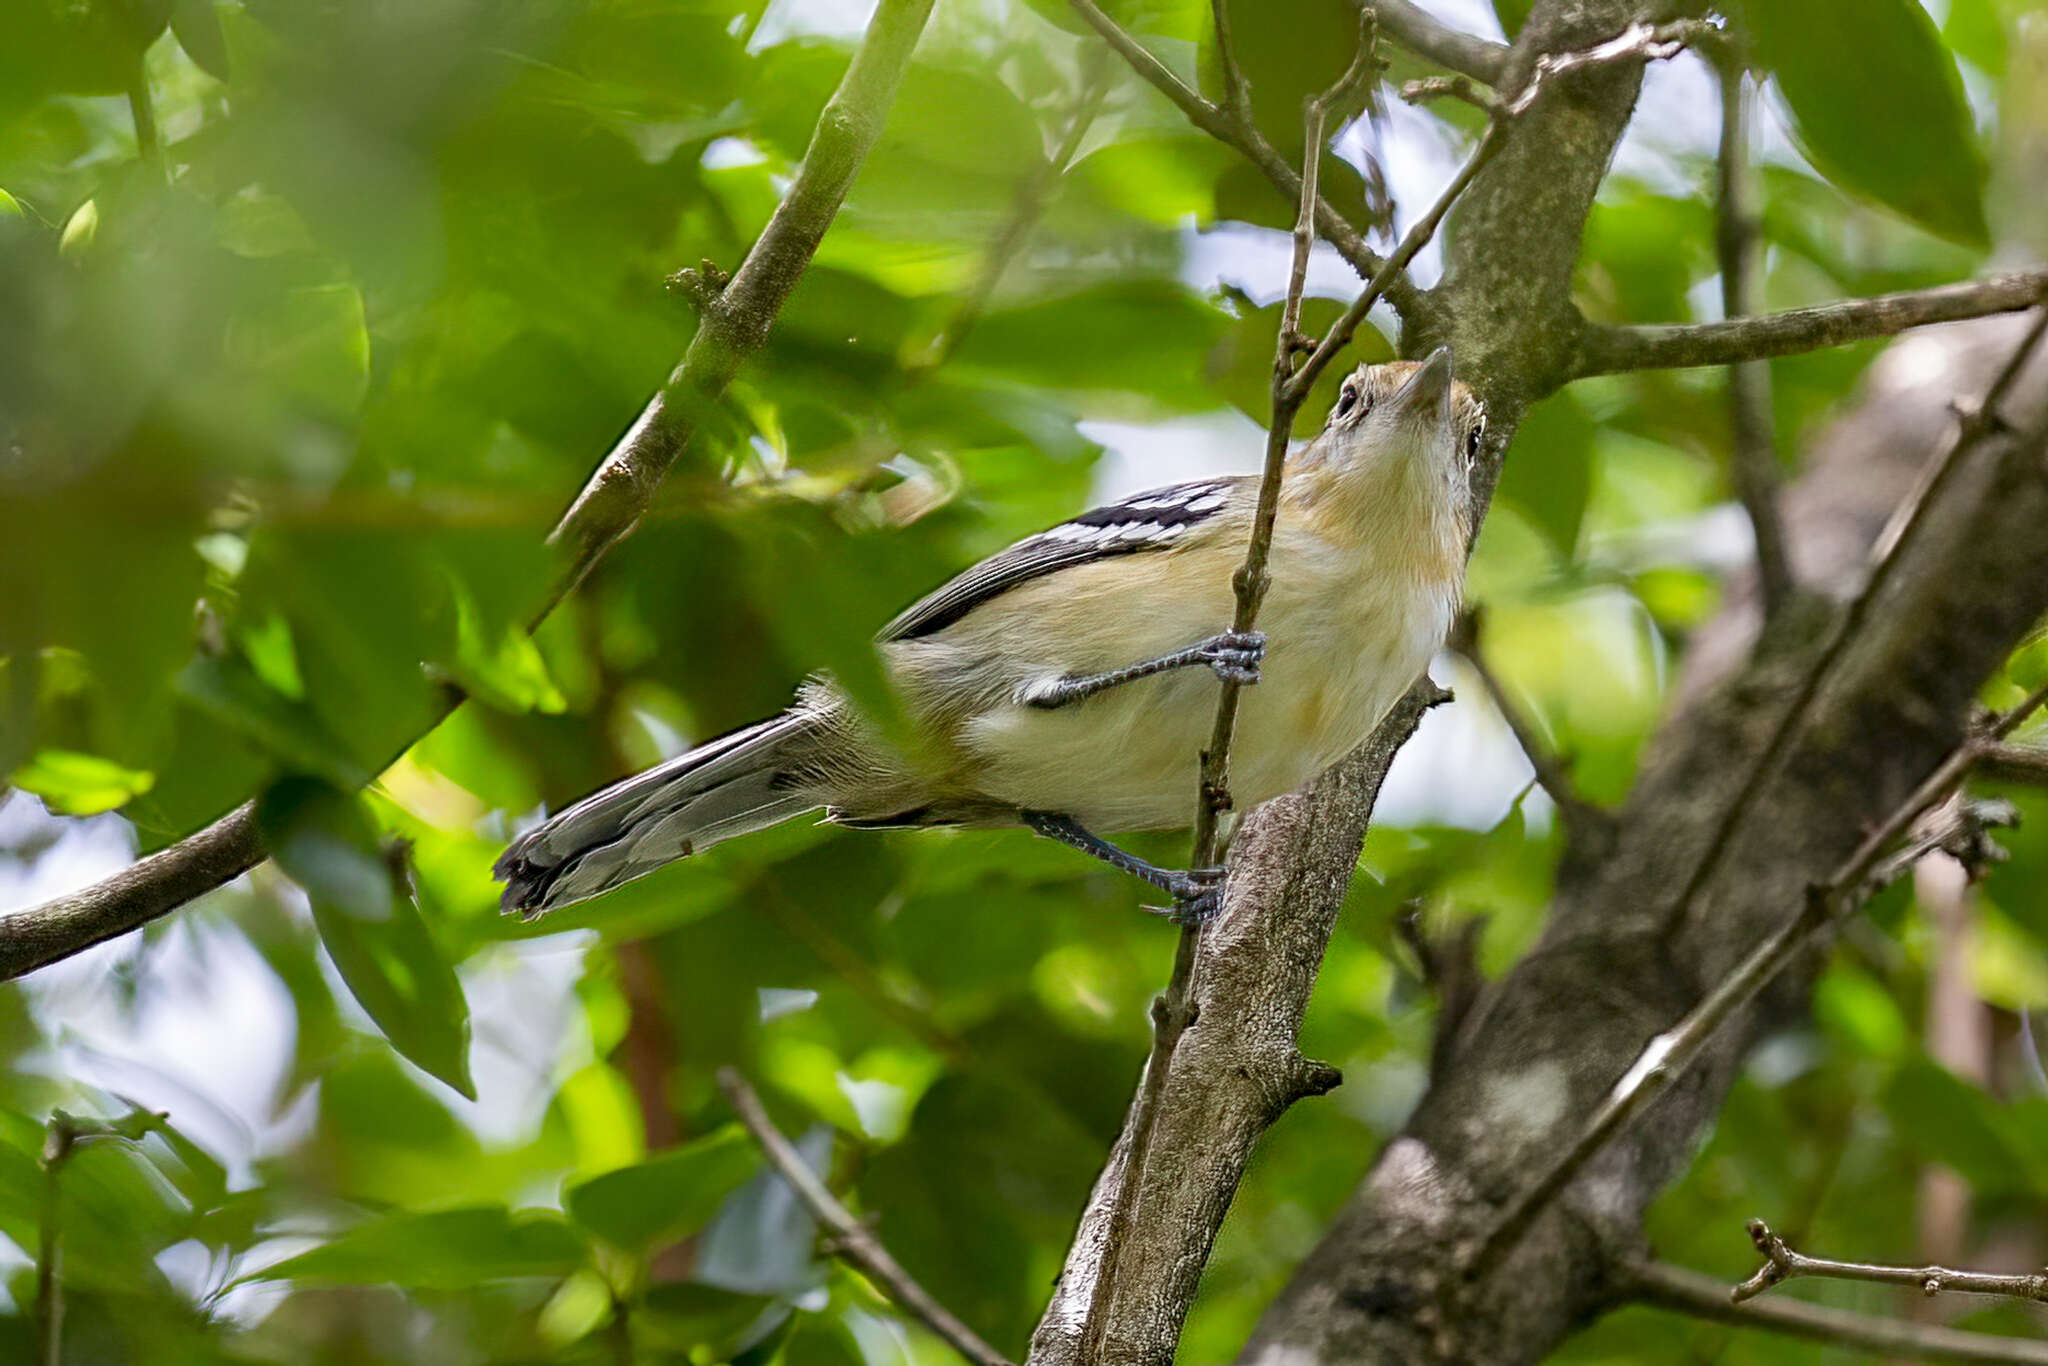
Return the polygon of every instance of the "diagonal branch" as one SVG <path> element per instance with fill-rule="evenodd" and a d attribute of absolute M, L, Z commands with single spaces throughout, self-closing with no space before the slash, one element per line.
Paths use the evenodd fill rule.
<path fill-rule="evenodd" d="M 1360 4 L 1377 12 L 1379 29 L 1394 42 L 1457 74 L 1491 85 L 1500 83 L 1510 50 L 1499 43 L 1453 29 L 1410 0 L 1359 0 Z"/>
<path fill-rule="evenodd" d="M 1643 370 L 1725 365 L 1802 353 L 1895 334 L 1915 327 L 2025 310 L 2048 296 L 2048 270 L 1990 276 L 1979 280 L 1701 324 L 1586 327 L 1570 377 L 1579 378 Z"/>
<path fill-rule="evenodd" d="M 1994 1335 L 1846 1311 L 1788 1299 L 1731 1304 L 1726 1286 L 1714 1278 L 1683 1267 L 1653 1262 L 1628 1269 L 1629 1294 L 1643 1303 L 1733 1327 L 1759 1329 L 1886 1357 L 1974 1363 L 2016 1363 L 2020 1366 L 2048 1365 L 2048 1342 Z"/>
<path fill-rule="evenodd" d="M 1733 482 L 1753 528 L 1760 595 L 1766 620 L 1777 614 L 1795 587 L 1779 508 L 1780 474 L 1773 433 L 1770 371 L 1767 362 L 1752 360 L 1730 365 L 1728 379 L 1731 425 Z M 1749 152 L 1750 93 L 1745 65 L 1732 54 L 1723 53 L 1719 62 L 1722 116 L 1718 165 L 1718 251 L 1721 270 L 1724 316 L 1731 320 L 1760 312 L 1763 293 L 1760 270 L 1761 225 Z"/>
<path fill-rule="evenodd" d="M 892 1301 L 926 1325 L 976 1366 L 1011 1366 L 1007 1359 L 940 1303 L 898 1263 L 869 1228 L 844 1207 L 774 1124 L 753 1087 L 735 1070 L 727 1066 L 718 1070 L 716 1081 L 741 1122 L 800 1201 L 823 1226 L 832 1232 L 832 1253 L 851 1264 L 881 1287 Z"/>
<path fill-rule="evenodd" d="M 1913 1266 L 1853 1262 L 1810 1256 L 1794 1250 L 1761 1219 L 1751 1219 L 1746 1229 L 1765 1262 L 1751 1277 L 1726 1292 L 1731 1303 L 1741 1304 L 1786 1281 L 1803 1276 L 1915 1287 L 1928 1296 L 1949 1292 L 1984 1294 L 2039 1303 L 2048 1301 L 2048 1271 L 2014 1274 L 1961 1271 L 1935 1265 Z"/>
<path fill-rule="evenodd" d="M 764 344 L 770 327 L 834 217 L 859 167 L 875 141 L 932 6 L 932 0 L 882 0 L 840 85 L 825 107 L 794 183 L 734 277 L 707 305 L 685 359 L 591 478 L 549 538 L 570 548 L 573 560 L 533 619 L 545 617 L 634 526 L 710 404 L 720 396 L 740 364 Z M 0 980 L 15 978 L 137 928 L 230 880 L 268 857 L 255 822 L 253 803 L 245 803 L 213 824 L 97 885 L 0 917 Z M 432 724 L 439 724 L 464 698 L 450 687 Z"/>

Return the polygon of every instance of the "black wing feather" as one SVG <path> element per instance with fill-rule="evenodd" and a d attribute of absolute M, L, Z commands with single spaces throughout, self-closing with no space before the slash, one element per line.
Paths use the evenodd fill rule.
<path fill-rule="evenodd" d="M 1213 518 L 1227 506 L 1237 479 L 1210 479 L 1157 488 L 1089 511 L 996 553 L 916 602 L 883 628 L 879 638 L 884 641 L 913 639 L 935 633 L 961 620 L 973 609 L 1024 582 L 1082 563 L 1111 557 L 1171 548 L 1189 528 Z"/>

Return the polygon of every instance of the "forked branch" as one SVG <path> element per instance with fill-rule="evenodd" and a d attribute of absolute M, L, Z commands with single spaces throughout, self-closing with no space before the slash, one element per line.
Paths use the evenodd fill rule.
<path fill-rule="evenodd" d="M 1658 1262 L 1630 1268 L 1630 1294 L 1643 1303 L 1728 1326 L 1762 1330 L 1891 1358 L 1978 1363 L 2014 1363 L 2020 1366 L 2048 1366 L 2048 1342 L 1959 1330 L 1939 1325 L 1862 1314 L 1785 1298 L 1732 1303 L 1725 1284 L 1703 1273 Z"/>
<path fill-rule="evenodd" d="M 1750 1219 L 1746 1229 L 1765 1261 L 1753 1275 L 1728 1291 L 1730 1303 L 1743 1303 L 1788 1280 L 1804 1276 L 1914 1287 L 1929 1297 L 1948 1292 L 1984 1294 L 2039 1303 L 2048 1302 L 2048 1270 L 2025 1273 L 1993 1273 L 1956 1270 L 1935 1265 L 1913 1266 L 1854 1262 L 1810 1256 L 1794 1250 L 1761 1219 Z"/>

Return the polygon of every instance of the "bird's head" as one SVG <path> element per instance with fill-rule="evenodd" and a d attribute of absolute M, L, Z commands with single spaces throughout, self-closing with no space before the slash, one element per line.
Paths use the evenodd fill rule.
<path fill-rule="evenodd" d="M 1483 441 L 1486 413 L 1471 389 L 1454 378 L 1451 352 L 1440 346 L 1425 359 L 1361 366 L 1344 379 L 1324 429 L 1303 455 L 1303 463 L 1342 477 L 1385 473 L 1419 475 L 1428 489 L 1462 511 L 1469 499 L 1469 474 Z"/>

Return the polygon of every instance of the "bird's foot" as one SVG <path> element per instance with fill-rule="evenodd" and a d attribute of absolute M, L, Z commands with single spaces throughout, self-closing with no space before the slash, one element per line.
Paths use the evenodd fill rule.
<path fill-rule="evenodd" d="M 1147 907 L 1178 925 L 1197 927 L 1207 924 L 1221 910 L 1226 870 L 1218 866 L 1171 873 L 1164 888 L 1172 895 L 1174 903 L 1171 907 Z"/>
<path fill-rule="evenodd" d="M 1267 636 L 1261 631 L 1224 632 L 1203 641 L 1195 647 L 1201 659 L 1208 664 L 1220 679 L 1248 686 L 1260 682 L 1260 668 L 1266 653 Z"/>

